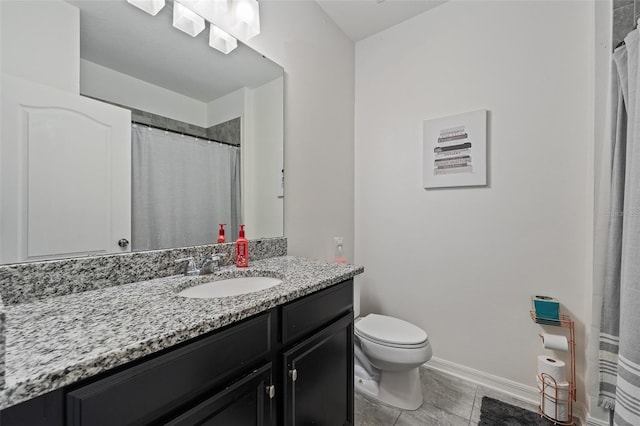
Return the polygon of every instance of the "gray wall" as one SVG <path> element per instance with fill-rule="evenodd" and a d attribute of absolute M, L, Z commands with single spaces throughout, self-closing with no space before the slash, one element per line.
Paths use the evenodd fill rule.
<path fill-rule="evenodd" d="M 613 0 L 613 30 L 612 45 L 614 49 L 624 38 L 629 32 L 635 28 L 636 22 L 640 15 L 640 0 Z"/>
<path fill-rule="evenodd" d="M 139 123 L 149 125 L 179 133 L 202 138 L 211 139 L 225 143 L 240 146 L 241 142 L 241 118 L 239 117 L 230 120 L 207 128 L 202 127 L 149 112 L 137 109 L 124 105 L 91 96 L 85 95 L 84 96 L 124 108 L 131 110 L 131 121 Z"/>

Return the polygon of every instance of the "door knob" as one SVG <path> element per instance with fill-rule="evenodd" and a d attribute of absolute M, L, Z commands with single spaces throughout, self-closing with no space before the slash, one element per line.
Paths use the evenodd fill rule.
<path fill-rule="evenodd" d="M 295 369 L 291 369 L 293 370 L 289 370 L 289 375 L 291 378 L 294 383 L 297 379 L 297 370 Z"/>
<path fill-rule="evenodd" d="M 118 241 L 118 245 L 122 248 L 126 248 L 129 244 L 129 241 L 125 238 L 123 238 Z"/>

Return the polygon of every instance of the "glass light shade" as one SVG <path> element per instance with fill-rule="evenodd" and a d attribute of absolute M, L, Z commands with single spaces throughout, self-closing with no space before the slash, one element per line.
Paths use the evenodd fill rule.
<path fill-rule="evenodd" d="M 259 6 L 257 0 L 177 0 L 224 31 L 241 40 L 247 40 L 260 33 Z"/>
<path fill-rule="evenodd" d="M 177 1 L 208 21 L 216 24 L 220 21 L 224 19 L 224 17 L 230 13 L 230 5 L 229 0 L 175 0 Z"/>
<path fill-rule="evenodd" d="M 233 50 L 237 47 L 237 40 L 233 37 L 219 28 L 212 24 L 210 26 L 209 45 L 222 53 L 227 54 Z"/>
<path fill-rule="evenodd" d="M 231 25 L 228 31 L 235 36 L 243 40 L 247 40 L 255 36 L 260 33 L 259 5 L 257 0 L 233 0 L 231 10 Z"/>
<path fill-rule="evenodd" d="M 150 14 L 150 15 L 155 16 L 165 5 L 165 0 L 127 0 L 127 2 Z"/>
<path fill-rule="evenodd" d="M 194 12 L 189 9 L 178 2 L 174 2 L 173 19 L 173 26 L 178 29 L 194 37 L 204 30 L 205 26 L 205 22 L 203 18 L 199 16 Z"/>

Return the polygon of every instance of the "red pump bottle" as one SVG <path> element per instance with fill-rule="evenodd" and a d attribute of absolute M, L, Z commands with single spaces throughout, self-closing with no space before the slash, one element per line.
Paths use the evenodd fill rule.
<path fill-rule="evenodd" d="M 248 241 L 245 237 L 244 224 L 240 224 L 239 238 L 236 241 L 236 266 L 240 268 L 244 267 L 248 267 Z"/>
<path fill-rule="evenodd" d="M 219 224 L 220 228 L 219 230 L 219 234 L 217 239 L 217 243 L 225 243 L 226 239 L 225 240 L 225 235 L 224 226 L 227 224 Z"/>

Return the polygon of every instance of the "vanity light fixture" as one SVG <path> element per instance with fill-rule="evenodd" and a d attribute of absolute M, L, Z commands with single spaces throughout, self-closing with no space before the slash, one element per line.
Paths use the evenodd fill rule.
<path fill-rule="evenodd" d="M 257 0 L 174 0 L 173 19 L 173 26 L 195 38 L 205 27 L 205 20 L 211 23 L 209 38 L 209 45 L 214 48 L 226 54 L 237 47 L 237 39 L 245 41 L 260 33 L 259 5 Z M 131 4 L 152 15 L 156 15 L 165 4 L 165 0 L 126 0 Z"/>
<path fill-rule="evenodd" d="M 259 5 L 257 0 L 232 0 L 229 4 L 229 12 L 220 17 L 217 22 L 213 21 L 218 26 L 235 37 L 244 40 L 250 39 L 260 33 L 259 10 Z"/>
<path fill-rule="evenodd" d="M 154 17 L 165 5 L 165 0 L 127 0 L 127 2 L 150 14 Z"/>
<path fill-rule="evenodd" d="M 227 54 L 233 50 L 237 47 L 237 40 L 233 37 L 213 24 L 210 24 L 209 45 L 214 48 L 225 54 Z"/>
<path fill-rule="evenodd" d="M 236 38 L 246 41 L 260 33 L 259 5 L 257 0 L 176 0 L 178 1 L 205 19 Z"/>
<path fill-rule="evenodd" d="M 204 30 L 205 26 L 205 22 L 204 19 L 189 9 L 178 2 L 174 2 L 173 17 L 173 26 L 178 29 L 194 37 Z"/>
<path fill-rule="evenodd" d="M 228 0 L 175 0 L 193 11 L 208 21 L 217 25 L 222 20 L 228 15 L 230 14 L 231 7 L 231 2 Z"/>

